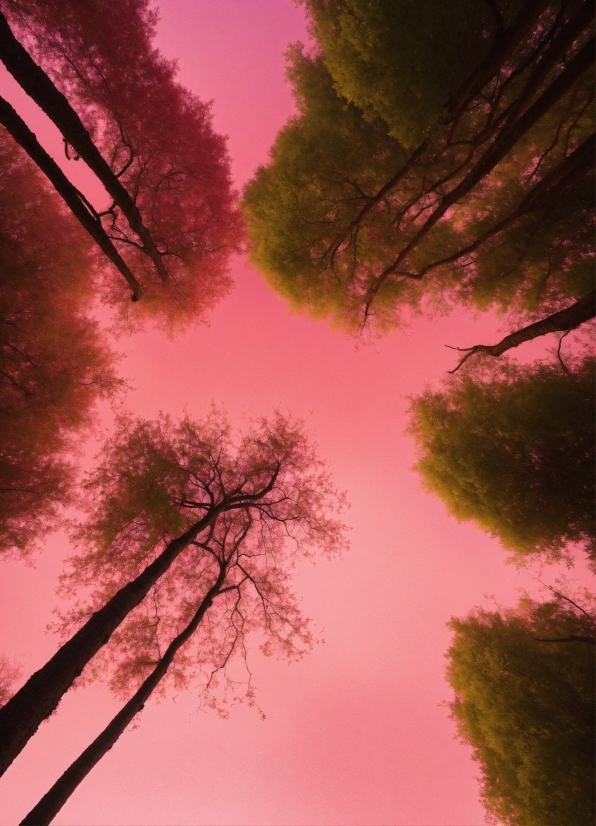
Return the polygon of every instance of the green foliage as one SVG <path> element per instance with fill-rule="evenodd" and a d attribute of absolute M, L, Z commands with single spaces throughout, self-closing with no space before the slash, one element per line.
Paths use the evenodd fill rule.
<path fill-rule="evenodd" d="M 55 525 L 61 506 L 70 499 L 75 471 L 71 453 L 77 436 L 89 425 L 96 400 L 113 394 L 120 384 L 114 373 L 115 359 L 87 310 L 92 294 L 93 260 L 85 236 L 62 211 L 57 196 L 45 186 L 38 172 L 7 135 L 0 135 L 0 360 L 0 552 L 31 553 L 40 537 Z"/>
<path fill-rule="evenodd" d="M 461 738 L 471 745 L 481 770 L 482 799 L 490 815 L 509 826 L 586 826 L 594 822 L 595 763 L 594 759 L 595 716 L 594 693 L 595 689 L 594 646 L 579 641 L 545 642 L 539 639 L 567 639 L 573 634 L 594 639 L 594 624 L 589 617 L 555 602 L 538 604 L 525 599 L 516 610 L 490 612 L 478 609 L 462 620 L 453 618 L 449 624 L 455 635 L 449 651 L 447 675 L 456 697 L 450 708 Z"/>
<path fill-rule="evenodd" d="M 595 436 L 594 359 L 587 358 L 570 376 L 557 365 L 538 365 L 531 368 L 502 367 L 477 381 L 472 375 L 452 377 L 441 392 L 428 391 L 412 401 L 410 433 L 416 438 L 419 456 L 416 467 L 428 489 L 439 495 L 453 515 L 460 520 L 473 520 L 484 530 L 497 537 L 520 558 L 537 552 L 557 558 L 569 543 L 580 543 L 596 561 L 594 518 L 594 448 Z"/>
<path fill-rule="evenodd" d="M 305 56 L 301 48 L 293 47 L 287 51 L 288 75 L 294 87 L 299 113 L 281 130 L 271 151 L 271 164 L 260 168 L 244 191 L 243 208 L 251 241 L 251 259 L 274 289 L 284 295 L 295 309 L 305 309 L 313 315 L 331 318 L 337 324 L 350 326 L 359 308 L 350 284 L 351 274 L 341 262 L 329 267 L 328 256 L 335 243 L 339 227 L 346 226 L 366 203 L 366 194 L 377 190 L 405 161 L 405 152 L 379 120 L 367 122 L 357 108 L 335 94 L 332 79 L 322 61 Z M 369 231 L 364 228 L 358 239 L 361 260 L 378 259 L 383 249 L 383 238 L 378 226 Z"/>
<path fill-rule="evenodd" d="M 445 3 L 440 0 L 378 0 L 374 3 L 364 0 L 302 0 L 309 14 L 312 32 L 324 50 L 324 62 L 334 79 L 338 92 L 361 109 L 369 119 L 383 118 L 395 137 L 405 146 L 413 148 L 420 143 L 447 114 L 448 99 L 480 61 L 494 41 L 497 29 L 495 17 L 488 3 L 466 0 Z"/>
<path fill-rule="evenodd" d="M 430 3 L 305 0 L 319 47 L 308 57 L 295 46 L 288 53 L 289 71 L 299 111 L 278 134 L 268 166 L 261 167 L 246 188 L 243 204 L 253 262 L 263 271 L 269 283 L 297 307 L 353 332 L 367 326 L 380 331 L 398 327 L 405 311 L 467 303 L 482 309 L 491 307 L 526 316 L 538 310 L 549 314 L 591 290 L 593 263 L 593 78 L 587 69 L 587 40 L 592 32 L 581 2 L 566 4 Z M 530 11 L 526 29 L 518 19 L 521 7 Z"/>

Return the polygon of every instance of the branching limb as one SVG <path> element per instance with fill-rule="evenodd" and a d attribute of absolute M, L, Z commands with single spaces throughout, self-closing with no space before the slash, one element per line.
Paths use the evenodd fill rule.
<path fill-rule="evenodd" d="M 449 372 L 453 374 L 470 358 L 479 353 L 494 357 L 498 357 L 507 351 L 525 342 L 549 333 L 561 331 L 569 332 L 596 316 L 596 291 L 592 291 L 567 308 L 542 319 L 505 337 L 495 345 L 476 345 L 469 348 L 449 347 L 465 354 L 457 366 Z"/>

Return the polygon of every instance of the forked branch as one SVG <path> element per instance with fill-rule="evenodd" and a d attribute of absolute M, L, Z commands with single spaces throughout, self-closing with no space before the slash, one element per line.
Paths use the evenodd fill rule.
<path fill-rule="evenodd" d="M 469 348 L 449 347 L 465 354 L 455 368 L 449 372 L 453 375 L 470 358 L 479 353 L 494 357 L 498 357 L 507 351 L 533 339 L 549 333 L 562 331 L 567 332 L 576 328 L 596 316 L 596 291 L 592 291 L 565 309 L 544 318 L 507 336 L 495 345 L 487 345 L 479 344 Z"/>

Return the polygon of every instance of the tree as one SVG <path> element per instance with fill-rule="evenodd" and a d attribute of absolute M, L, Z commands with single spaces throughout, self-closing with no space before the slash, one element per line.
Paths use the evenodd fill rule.
<path fill-rule="evenodd" d="M 63 211 L 59 201 L 27 158 L 8 137 L 0 133 L 0 268 L 2 272 L 0 299 L 0 553 L 31 554 L 40 538 L 56 525 L 62 506 L 70 501 L 75 470 L 71 455 L 77 439 L 91 422 L 96 400 L 112 396 L 122 383 L 115 376 L 115 358 L 87 310 L 93 291 L 93 258 L 85 236 Z"/>
<path fill-rule="evenodd" d="M 268 655 L 275 651 L 290 659 L 298 659 L 311 647 L 311 634 L 290 588 L 289 575 L 297 549 L 286 542 L 282 524 L 265 527 L 246 510 L 224 515 L 213 524 L 205 541 L 195 544 L 193 560 L 187 559 L 184 568 L 168 572 L 167 581 L 162 580 L 130 618 L 108 657 L 116 665 L 112 682 L 119 694 L 129 696 L 131 687 L 139 686 L 116 716 L 93 742 L 73 763 L 25 818 L 23 823 L 48 824 L 87 774 L 114 744 L 156 689 L 161 689 L 166 676 L 177 688 L 188 683 L 199 669 L 210 706 L 223 709 L 215 696 L 217 675 L 223 673 L 224 704 L 228 691 L 237 699 L 238 679 L 231 677 L 228 669 L 234 657 L 246 663 L 249 636 L 258 634 L 261 650 Z M 249 670 L 244 695 L 254 704 Z"/>
<path fill-rule="evenodd" d="M 66 157 L 85 160 L 113 200 L 106 210 L 96 210 L 84 197 L 80 199 L 99 231 L 103 230 L 140 284 L 132 289 L 134 297 L 144 296 L 143 312 L 157 316 L 168 326 L 202 316 L 228 289 L 227 260 L 240 241 L 241 228 L 230 185 L 229 163 L 223 139 L 212 131 L 210 109 L 175 81 L 176 68 L 152 47 L 156 18 L 145 0 L 129 0 L 116 6 L 103 0 L 86 3 L 50 3 L 33 0 L 3 0 L 3 9 L 29 50 L 16 39 L 4 15 L 0 20 L 0 58 L 27 93 L 37 102 L 64 135 Z M 124 297 L 120 285 L 105 286 L 109 299 L 117 303 Z"/>
<path fill-rule="evenodd" d="M 93 657 L 115 634 L 114 641 L 126 651 L 131 634 L 152 649 L 149 662 L 141 656 L 125 669 L 125 682 L 155 662 L 155 619 L 147 620 L 146 607 L 176 604 L 181 616 L 187 619 L 200 595 L 186 602 L 186 590 L 174 587 L 176 583 L 196 584 L 201 595 L 211 583 L 213 556 L 204 552 L 205 536 L 214 537 L 213 526 L 226 513 L 244 512 L 255 522 L 263 551 L 272 552 L 280 534 L 307 556 L 319 548 L 330 554 L 344 546 L 344 530 L 337 517 L 343 501 L 333 488 L 323 463 L 316 456 L 300 425 L 278 414 L 269 422 L 262 420 L 253 424 L 246 435 L 233 442 L 228 423 L 215 411 L 201 423 L 184 418 L 177 427 L 164 417 L 154 422 L 121 418 L 115 437 L 106 444 L 99 464 L 86 483 L 89 496 L 88 519 L 75 536 L 85 549 L 73 559 L 66 586 L 77 593 L 84 585 L 93 590 L 88 605 L 75 607 L 64 626 L 65 633 L 79 629 L 0 711 L 0 771 L 4 772 Z M 164 618 L 163 627 L 178 631 L 176 612 L 170 619 Z M 278 586 L 282 593 L 286 575 L 280 569 Z M 275 572 L 267 581 L 275 583 Z"/>
<path fill-rule="evenodd" d="M 299 112 L 278 135 L 268 166 L 260 168 L 243 193 L 252 257 L 272 285 L 298 307 L 352 330 L 394 328 L 404 311 L 430 301 L 470 302 L 479 309 L 493 306 L 523 315 L 557 311 L 592 290 L 593 146 L 593 81 L 588 69 L 593 64 L 593 5 L 585 2 L 459 3 L 356 3 L 305 1 L 320 50 L 310 57 L 296 47 L 288 51 L 289 75 L 295 87 Z M 418 13 L 430 22 L 422 29 L 414 28 Z M 486 24 L 467 25 L 474 14 Z M 445 87 L 436 78 L 449 79 Z"/>
<path fill-rule="evenodd" d="M 591 616 L 559 601 L 542 603 L 523 600 L 516 609 L 492 611 L 477 609 L 464 619 L 452 619 L 449 624 L 455 635 L 448 653 L 447 677 L 455 693 L 455 700 L 449 705 L 461 739 L 472 747 L 475 760 L 480 764 L 482 799 L 490 815 L 509 826 L 533 826 L 537 824 L 586 824 L 594 822 L 594 779 L 595 775 L 594 752 L 595 718 L 594 620 Z"/>
<path fill-rule="evenodd" d="M 566 373 L 557 365 L 540 364 L 532 367 L 507 366 L 482 374 L 457 376 L 447 382 L 441 392 L 428 391 L 412 401 L 410 432 L 416 440 L 419 458 L 416 467 L 428 489 L 440 496 L 452 514 L 461 520 L 474 520 L 478 526 L 495 536 L 521 560 L 529 554 L 542 553 L 554 559 L 564 554 L 569 543 L 579 543 L 596 563 L 596 542 L 594 518 L 594 450 L 595 438 L 594 359 L 586 358 L 572 373 Z"/>

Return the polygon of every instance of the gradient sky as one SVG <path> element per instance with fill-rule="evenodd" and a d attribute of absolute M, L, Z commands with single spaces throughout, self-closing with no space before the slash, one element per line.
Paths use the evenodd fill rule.
<path fill-rule="evenodd" d="M 411 441 L 405 436 L 407 397 L 440 380 L 454 363 L 454 354 L 443 346 L 495 341 L 502 321 L 459 314 L 433 320 L 422 319 L 370 347 L 360 347 L 323 324 L 293 313 L 241 259 L 233 263 L 234 291 L 211 315 L 210 323 L 170 341 L 152 330 L 116 343 L 125 356 L 121 370 L 133 386 L 125 406 L 148 418 L 161 411 L 201 416 L 213 401 L 224 403 L 235 422 L 247 414 L 268 414 L 275 406 L 306 418 L 339 488 L 347 490 L 351 502 L 352 550 L 341 560 L 300 567 L 295 582 L 304 610 L 326 641 L 299 664 L 290 665 L 252 652 L 250 661 L 265 722 L 252 709 L 235 708 L 227 722 L 198 709 L 197 691 L 146 706 L 137 728 L 128 731 L 76 791 L 55 821 L 60 824 L 266 824 L 471 826 L 484 820 L 469 749 L 459 743 L 443 702 L 452 696 L 443 676 L 450 616 L 463 616 L 476 604 L 514 604 L 520 587 L 535 593 L 538 568 L 520 571 L 507 564 L 499 544 L 468 524 L 457 524 L 439 501 L 420 490 Z M 284 78 L 283 51 L 290 42 L 307 39 L 302 12 L 287 0 L 162 0 L 158 45 L 167 56 L 179 59 L 180 80 L 204 99 L 213 99 L 214 128 L 228 136 L 236 185 L 240 188 L 266 156 L 276 133 L 294 107 Z M 102 684 L 70 692 L 0 782 L 1 824 L 17 823 L 60 774 L 111 718 L 119 706 Z M 53 591 L 69 542 L 56 534 L 34 568 L 3 562 L 0 586 L 0 647 L 22 663 L 24 678 L 44 663 L 58 643 L 45 629 L 57 600 Z M 62 150 L 55 132 L 2 73 L 0 85 L 58 159 Z M 523 358 L 532 358 L 545 348 L 543 341 L 526 346 Z M 553 568 L 542 575 L 553 583 Z"/>

